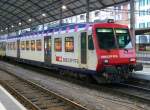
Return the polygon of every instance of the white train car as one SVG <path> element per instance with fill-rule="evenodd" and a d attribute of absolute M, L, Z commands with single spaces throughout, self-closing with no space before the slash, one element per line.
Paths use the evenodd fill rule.
<path fill-rule="evenodd" d="M 15 37 L 13 37 L 6 40 L 6 42 L 7 46 L 6 44 L 6 56 L 10 57 L 17 58 L 17 38 Z"/>
<path fill-rule="evenodd" d="M 77 27 L 72 29 L 65 30 L 60 32 L 57 32 L 52 35 L 52 64 L 54 64 L 69 67 L 80 68 L 80 69 L 82 68 L 96 71 L 97 60 L 96 53 L 96 52 L 93 47 L 93 49 L 88 49 L 88 40 L 91 39 L 92 39 L 92 30 L 91 26 L 85 27 L 87 26 L 76 29 L 78 28 Z"/>
<path fill-rule="evenodd" d="M 29 60 L 33 61 L 44 62 L 44 38 L 42 34 L 37 34 L 39 35 L 31 35 L 23 36 L 19 39 L 20 43 L 20 59 Z"/>
<path fill-rule="evenodd" d="M 92 49 L 88 48 L 88 41 L 92 42 L 93 47 L 94 47 L 92 39 L 92 28 L 89 24 L 87 27 L 85 23 L 82 27 L 82 24 L 81 27 L 73 27 L 76 25 L 66 27 L 66 25 L 63 31 L 62 29 L 61 31 L 56 28 L 55 31 L 51 31 L 32 33 L 28 35 L 23 35 L 18 38 L 20 46 L 19 56 L 18 57 L 24 61 L 27 60 L 27 62 L 37 63 L 44 63 L 48 65 L 61 66 L 68 67 L 72 67 L 77 69 L 81 69 L 82 68 L 94 71 L 96 71 L 97 60 L 95 48 Z"/>
<path fill-rule="evenodd" d="M 4 40 L 0 40 L 0 57 L 2 57 L 6 56 L 6 41 Z"/>

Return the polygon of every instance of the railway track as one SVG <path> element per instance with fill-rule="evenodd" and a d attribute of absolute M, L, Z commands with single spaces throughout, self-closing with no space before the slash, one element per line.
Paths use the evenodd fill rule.
<path fill-rule="evenodd" d="M 123 97 L 121 96 L 126 97 L 127 97 L 131 99 L 131 97 L 134 101 L 133 103 L 119 100 L 101 96 L 101 98 L 102 98 L 109 101 L 109 102 L 116 103 L 116 104 L 125 106 L 133 110 L 149 110 L 144 107 L 142 107 L 138 105 L 136 105 L 136 106 L 141 109 L 138 109 L 132 106 L 137 102 L 141 102 L 145 104 L 149 104 L 150 100 L 149 97 L 150 99 L 150 93 L 148 93 L 146 94 L 141 91 L 139 97 L 138 94 L 139 94 L 137 90 L 136 91 L 138 93 L 134 94 L 135 93 L 135 88 L 131 93 L 131 88 L 128 87 L 122 84 L 121 86 L 121 84 L 113 85 L 100 85 L 86 82 L 86 84 L 84 81 L 75 79 L 74 78 L 66 77 L 68 78 L 58 75 L 60 74 L 51 74 L 45 69 L 41 69 L 43 68 L 36 70 L 38 69 L 30 66 L 29 68 L 26 64 L 25 67 L 26 68 L 33 70 L 31 71 L 36 71 L 40 74 L 41 73 L 45 75 L 49 75 L 54 77 L 59 78 L 63 80 L 66 80 L 70 82 L 75 83 L 88 88 L 96 90 L 105 92 L 109 93 L 113 95 L 117 95 Z M 83 108 L 83 110 L 86 109 L 88 108 Z M 68 109 L 66 110 L 70 110 L 72 109 Z M 145 96 L 148 95 L 148 97 Z M 74 109 L 77 110 L 79 109 Z M 74 110 L 73 108 L 72 110 Z"/>
<path fill-rule="evenodd" d="M 112 88 L 113 90 L 122 94 L 128 95 L 129 97 L 134 98 L 145 103 L 150 104 L 150 88 L 142 87 L 143 86 L 139 86 L 132 84 L 124 83 L 120 83 L 116 85 L 113 85 Z"/>
<path fill-rule="evenodd" d="M 7 77 L 11 77 L 11 79 L 9 78 L 9 80 L 1 80 L 0 82 L 2 86 L 6 89 L 21 102 L 24 106 L 30 110 L 88 110 L 87 108 L 82 106 L 82 105 L 76 103 L 64 97 L 46 89 L 41 86 L 34 83 L 28 80 L 23 79 L 7 71 L 1 70 L 4 71 L 8 75 Z M 2 75 L 1 77 L 3 77 Z"/>

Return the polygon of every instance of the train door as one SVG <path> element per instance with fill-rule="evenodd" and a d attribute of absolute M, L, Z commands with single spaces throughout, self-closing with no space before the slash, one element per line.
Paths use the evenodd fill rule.
<path fill-rule="evenodd" d="M 81 34 L 80 47 L 81 47 L 80 52 L 81 56 L 80 54 L 81 58 L 80 56 L 81 60 L 80 58 L 81 62 L 81 67 L 86 68 L 87 60 L 87 33 L 86 32 L 82 32 Z"/>
<path fill-rule="evenodd" d="M 93 37 L 92 32 L 88 32 L 88 34 L 87 38 L 88 36 L 87 41 L 88 42 L 87 45 L 88 45 L 87 48 L 87 56 L 88 62 L 87 60 L 88 69 L 92 70 L 96 70 L 97 60 L 96 51 L 94 47 Z"/>
<path fill-rule="evenodd" d="M 51 36 L 47 36 L 45 37 L 44 38 L 44 55 L 45 63 L 50 64 L 51 62 Z"/>
<path fill-rule="evenodd" d="M 17 58 L 20 58 L 20 40 L 17 40 Z"/>

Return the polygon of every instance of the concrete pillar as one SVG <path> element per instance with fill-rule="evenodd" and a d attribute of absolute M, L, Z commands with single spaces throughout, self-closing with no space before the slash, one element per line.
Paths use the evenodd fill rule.
<path fill-rule="evenodd" d="M 89 20 L 89 0 L 86 0 L 87 4 L 86 9 L 86 21 L 88 24 Z"/>
<path fill-rule="evenodd" d="M 134 47 L 135 47 L 136 40 L 135 33 L 135 5 L 134 0 L 130 0 L 130 22 L 131 34 L 133 41 L 132 39 L 133 43 Z"/>

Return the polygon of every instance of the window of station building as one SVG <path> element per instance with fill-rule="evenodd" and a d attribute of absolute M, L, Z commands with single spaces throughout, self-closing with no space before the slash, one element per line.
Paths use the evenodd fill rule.
<path fill-rule="evenodd" d="M 147 27 L 150 27 L 150 22 L 148 22 L 147 25 Z"/>
<path fill-rule="evenodd" d="M 146 0 L 140 0 L 139 2 L 139 6 L 145 6 L 145 4 Z"/>
<path fill-rule="evenodd" d="M 143 10 L 140 10 L 139 15 L 139 16 L 143 16 L 147 15 L 147 11 Z"/>
<path fill-rule="evenodd" d="M 88 35 L 88 49 L 90 50 L 94 50 L 94 47 L 92 35 Z"/>
<path fill-rule="evenodd" d="M 55 38 L 54 43 L 56 53 L 57 52 L 63 51 L 62 50 L 62 39 L 60 38 Z"/>
<path fill-rule="evenodd" d="M 41 51 L 42 49 L 42 41 L 40 40 L 36 40 L 36 47 L 37 51 Z"/>
<path fill-rule="evenodd" d="M 74 52 L 74 38 L 72 37 L 66 37 L 65 40 L 65 52 Z"/>
<path fill-rule="evenodd" d="M 35 40 L 31 40 L 31 50 L 34 51 L 35 51 Z"/>
<path fill-rule="evenodd" d="M 140 41 L 138 41 L 139 43 L 137 46 L 139 51 L 150 51 L 150 45 L 149 41 L 150 37 L 149 35 L 140 35 L 138 40 Z"/>
<path fill-rule="evenodd" d="M 25 50 L 25 41 L 21 41 L 21 50 Z"/>
<path fill-rule="evenodd" d="M 80 20 L 85 20 L 85 15 L 83 14 L 81 15 L 80 16 Z"/>
<path fill-rule="evenodd" d="M 147 5 L 149 5 L 150 4 L 150 0 L 147 0 Z"/>
<path fill-rule="evenodd" d="M 26 50 L 30 50 L 30 41 L 26 41 Z"/>
<path fill-rule="evenodd" d="M 145 23 L 140 23 L 139 26 L 139 28 L 145 28 Z"/>

